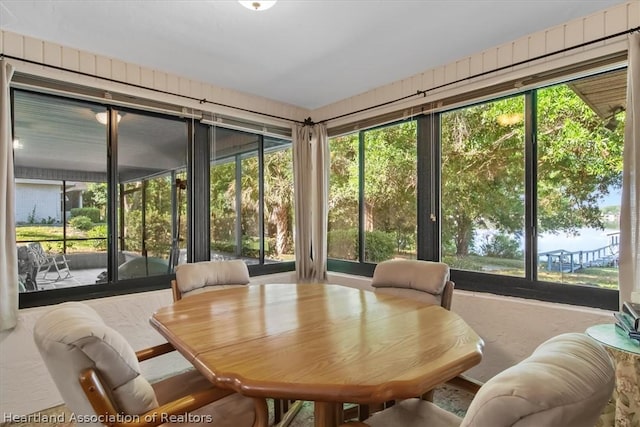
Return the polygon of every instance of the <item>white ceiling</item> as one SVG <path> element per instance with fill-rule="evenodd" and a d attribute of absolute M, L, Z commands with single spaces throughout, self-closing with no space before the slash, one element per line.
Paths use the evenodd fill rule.
<path fill-rule="evenodd" d="M 325 0 L 281 0 L 270 10 L 255 13 L 230 0 L 0 0 L 0 29 L 22 34 L 225 87 L 310 109 L 317 108 L 521 37 L 621 3 L 626 0 Z"/>

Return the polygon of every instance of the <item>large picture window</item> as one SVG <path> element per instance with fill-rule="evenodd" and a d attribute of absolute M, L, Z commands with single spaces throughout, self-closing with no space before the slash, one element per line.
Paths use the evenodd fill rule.
<path fill-rule="evenodd" d="M 94 284 L 107 267 L 106 183 L 107 179 L 107 142 L 105 126 L 96 119 L 107 113 L 102 106 L 23 91 L 14 91 L 13 99 L 14 113 L 14 150 L 16 197 L 16 242 L 18 253 L 19 286 L 21 292 L 41 291 L 65 287 Z"/>
<path fill-rule="evenodd" d="M 211 223 L 210 233 L 211 241 L 211 259 L 243 259 L 248 265 L 294 261 L 293 242 L 293 170 L 291 141 L 214 126 L 211 128 L 210 199 Z"/>
<path fill-rule="evenodd" d="M 12 93 L 15 143 L 14 147 L 17 202 L 15 215 L 19 269 L 20 303 L 23 307 L 53 303 L 71 299 L 85 299 L 87 294 L 103 296 L 168 287 L 176 265 L 194 260 L 240 258 L 250 265 L 251 275 L 293 269 L 293 249 L 293 190 L 291 141 L 285 139 L 195 123 L 195 119 L 103 105 L 15 89 Z M 196 193 L 205 189 L 209 192 L 210 201 L 204 204 Z M 203 162 L 198 155 L 211 152 L 211 162 Z M 213 139 L 203 138 L 204 133 L 212 135 Z"/>
<path fill-rule="evenodd" d="M 483 291 L 608 308 L 617 307 L 619 222 L 626 86 L 626 69 L 617 69 L 561 83 L 528 90 L 518 94 L 418 116 L 415 120 L 330 138 L 331 153 L 328 248 L 331 268 L 340 271 L 371 275 L 376 263 L 391 258 L 417 258 L 448 263 L 457 288 Z"/>
<path fill-rule="evenodd" d="M 524 158 L 525 148 L 524 97 L 519 96 L 450 111 L 441 115 L 442 185 L 441 194 L 442 260 L 453 268 L 519 276 L 524 276 L 525 167 Z"/>
<path fill-rule="evenodd" d="M 295 261 L 294 246 L 294 195 L 293 172 L 293 152 L 291 142 L 280 139 L 265 137 L 264 142 L 264 211 L 265 233 L 265 263 L 273 262 L 290 261 Z"/>
<path fill-rule="evenodd" d="M 537 195 L 538 231 L 537 246 L 538 276 L 540 280 L 568 284 L 586 285 L 618 289 L 618 253 L 624 119 L 623 107 L 625 70 L 587 78 L 537 90 Z"/>
<path fill-rule="evenodd" d="M 376 263 L 393 258 L 438 260 L 449 264 L 457 287 L 612 308 L 617 300 L 619 221 L 626 84 L 626 69 L 618 69 L 497 98 L 330 138 L 328 237 L 329 268 L 360 274 L 371 274 Z M 292 147 L 290 140 L 232 125 L 196 123 L 195 119 L 136 110 L 14 89 L 12 93 L 16 192 L 16 230 L 22 307 L 83 297 L 89 284 L 93 296 L 167 287 L 177 263 L 208 259 L 243 259 L 254 274 L 294 269 L 294 225 Z M 60 292 L 67 288 L 79 288 L 77 293 Z"/>
<path fill-rule="evenodd" d="M 118 112 L 118 165 L 118 178 L 121 202 L 119 203 L 118 252 L 120 257 L 117 278 L 121 280 L 172 273 L 176 260 L 186 261 L 186 236 L 181 235 L 178 223 L 185 221 L 186 198 L 184 192 L 185 169 L 187 154 L 187 124 L 182 120 L 176 120 L 130 112 Z"/>
<path fill-rule="evenodd" d="M 624 119 L 626 100 L 626 70 L 619 69 L 529 91 L 523 95 L 470 106 L 440 114 L 441 178 L 441 259 L 453 266 L 457 286 L 467 289 L 474 289 L 610 308 L 617 307 L 617 292 L 607 292 L 618 289 L 618 254 Z"/>
<path fill-rule="evenodd" d="M 359 133 L 333 138 L 329 140 L 330 160 L 328 226 L 328 254 L 329 258 L 353 261 L 359 260 L 358 241 L 359 230 Z"/>
<path fill-rule="evenodd" d="M 336 259 L 374 263 L 395 258 L 416 258 L 416 242 L 417 174 L 416 169 L 417 147 L 416 121 L 407 121 L 400 123 L 330 139 L 329 144 L 331 162 L 330 171 L 328 256 Z"/>

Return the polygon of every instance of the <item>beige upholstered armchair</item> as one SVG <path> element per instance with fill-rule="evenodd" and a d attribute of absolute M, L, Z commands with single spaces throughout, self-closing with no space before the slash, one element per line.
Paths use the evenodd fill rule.
<path fill-rule="evenodd" d="M 403 297 L 415 298 L 450 309 L 454 285 L 449 276 L 449 266 L 443 263 L 417 260 L 407 260 L 399 259 L 384 261 L 377 264 L 373 274 L 372 284 L 376 292 L 385 293 Z"/>
<path fill-rule="evenodd" d="M 439 305 L 448 310 L 451 308 L 454 284 L 450 279 L 449 265 L 443 263 L 418 260 L 395 259 L 381 262 L 376 265 L 371 283 L 376 293 L 381 293 L 423 301 L 430 304 Z M 385 404 L 358 405 L 349 409 L 344 412 L 345 419 L 355 418 L 356 408 L 358 419 L 363 420 L 373 411 L 379 411 L 392 402 Z M 426 400 L 433 400 L 433 391 L 428 391 L 421 397 Z"/>
<path fill-rule="evenodd" d="M 194 295 L 211 290 L 222 289 L 233 286 L 247 285 L 250 280 L 248 269 L 245 263 L 241 260 L 227 260 L 223 261 L 207 261 L 178 265 L 175 270 L 176 275 L 176 279 L 172 281 L 172 288 L 174 301 L 178 301 L 184 297 Z"/>
<path fill-rule="evenodd" d="M 34 340 L 55 383 L 67 406 L 75 416 L 77 425 L 150 426 L 166 423 L 172 417 L 177 421 L 184 421 L 188 424 L 215 427 L 252 426 L 255 420 L 265 420 L 268 415 L 265 399 L 249 399 L 228 390 L 216 388 L 195 370 L 190 370 L 151 384 L 141 375 L 139 362 L 174 350 L 170 344 L 164 344 L 141 351 L 135 352 L 120 334 L 105 324 L 99 315 L 87 305 L 77 302 L 69 302 L 55 306 L 37 321 L 34 328 Z"/>
<path fill-rule="evenodd" d="M 363 423 L 357 422 L 344 424 L 343 427 L 427 427 L 431 426 L 446 427 L 541 427 L 586 427 L 595 425 L 604 407 L 611 397 L 615 381 L 615 370 L 609 355 L 595 340 L 582 333 L 569 333 L 554 337 L 540 345 L 528 358 L 495 376 L 480 388 L 463 419 L 442 409 L 430 402 L 418 399 L 408 399 L 373 415 Z"/>

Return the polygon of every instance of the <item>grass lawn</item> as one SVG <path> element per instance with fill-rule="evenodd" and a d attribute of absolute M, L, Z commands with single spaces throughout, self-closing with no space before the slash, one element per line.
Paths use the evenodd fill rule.
<path fill-rule="evenodd" d="M 618 289 L 618 269 L 615 267 L 594 267 L 584 269 L 571 273 L 550 272 L 545 270 L 538 270 L 538 280 L 567 284 L 596 286 L 604 288 Z M 453 268 L 475 271 L 480 271 L 495 274 L 520 277 L 524 277 L 525 273 L 523 260 L 497 258 L 472 255 L 463 258 L 457 257 L 446 257 L 442 260 Z"/>
<path fill-rule="evenodd" d="M 452 268 L 518 277 L 524 277 L 524 261 L 519 259 L 510 259 L 470 255 L 465 257 L 447 256 L 442 260 Z M 549 272 L 544 270 L 538 270 L 538 280 L 567 284 L 588 285 L 614 289 L 618 289 L 618 269 L 614 267 L 592 267 L 572 273 Z M 63 227 L 59 225 L 18 225 L 16 228 L 17 240 L 22 242 L 41 241 L 45 251 L 62 252 L 62 241 L 53 241 L 47 242 L 47 240 L 63 240 Z M 72 240 L 89 238 L 88 232 L 67 226 L 67 253 L 80 252 L 96 252 L 96 240 Z M 280 261 L 294 260 L 295 256 L 290 254 L 280 256 Z"/>
<path fill-rule="evenodd" d="M 59 253 L 63 251 L 62 245 L 63 233 L 63 229 L 62 225 L 18 225 L 16 228 L 16 240 L 25 244 L 29 242 L 40 241 L 45 251 L 57 252 Z M 67 253 L 74 252 L 92 252 L 96 251 L 96 243 L 100 240 L 72 240 L 75 239 L 85 239 L 89 238 L 88 231 L 81 231 L 67 225 Z"/>

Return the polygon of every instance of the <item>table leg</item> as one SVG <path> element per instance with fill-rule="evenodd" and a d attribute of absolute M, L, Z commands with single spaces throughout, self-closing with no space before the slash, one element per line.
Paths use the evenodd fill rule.
<path fill-rule="evenodd" d="M 267 427 L 269 423 L 268 407 L 265 398 L 253 398 L 255 409 L 255 418 L 254 422 L 253 427 Z"/>
<path fill-rule="evenodd" d="M 314 427 L 336 427 L 343 421 L 338 419 L 341 414 L 342 404 L 331 402 L 314 402 Z"/>

